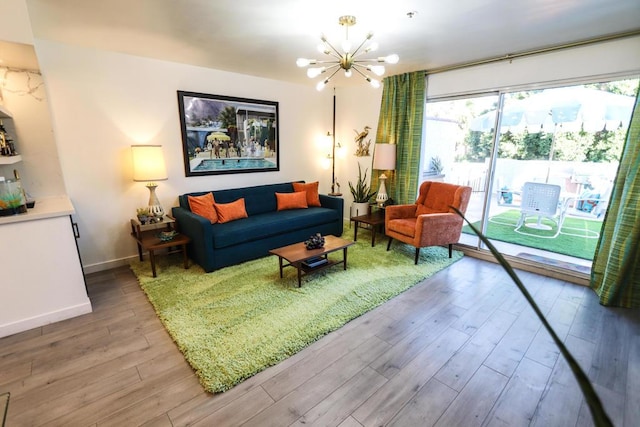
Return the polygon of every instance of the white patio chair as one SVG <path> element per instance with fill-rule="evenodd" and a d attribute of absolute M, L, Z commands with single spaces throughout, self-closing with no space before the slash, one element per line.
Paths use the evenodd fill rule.
<path fill-rule="evenodd" d="M 556 238 L 560 232 L 560 222 L 557 215 L 561 189 L 559 185 L 534 182 L 525 182 L 522 192 L 521 213 L 519 220 L 514 231 L 523 234 L 543 238 Z M 526 232 L 521 230 L 522 227 L 543 230 L 552 230 L 554 227 L 542 223 L 543 217 L 550 220 L 556 225 L 556 232 L 551 236 L 542 236 Z M 537 222 L 527 222 L 527 216 L 537 216 Z"/>

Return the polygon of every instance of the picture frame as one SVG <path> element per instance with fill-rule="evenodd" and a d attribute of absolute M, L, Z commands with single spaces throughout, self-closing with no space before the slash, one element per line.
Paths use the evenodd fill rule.
<path fill-rule="evenodd" d="M 263 172 L 279 171 L 278 102 L 183 91 L 177 91 L 182 140 L 185 172 L 186 177 L 225 174 Z"/>

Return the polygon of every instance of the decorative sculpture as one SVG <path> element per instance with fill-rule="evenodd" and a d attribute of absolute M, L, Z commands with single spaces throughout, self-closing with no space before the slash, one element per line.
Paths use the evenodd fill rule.
<path fill-rule="evenodd" d="M 359 132 L 354 129 L 356 133 L 355 141 L 356 145 L 356 150 L 355 154 L 357 157 L 370 156 L 369 149 L 371 142 L 370 138 L 365 144 L 364 140 L 368 135 L 370 128 L 369 126 L 365 126 L 363 131 Z"/>

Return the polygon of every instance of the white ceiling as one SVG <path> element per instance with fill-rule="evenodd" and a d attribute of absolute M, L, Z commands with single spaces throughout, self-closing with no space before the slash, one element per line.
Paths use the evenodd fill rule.
<path fill-rule="evenodd" d="M 351 41 L 358 44 L 370 30 L 380 46 L 376 56 L 397 53 L 400 57 L 400 64 L 387 66 L 387 74 L 436 68 L 640 29 L 640 0 L 634 0 L 372 0 L 326 0 L 315 2 L 294 0 L 26 0 L 35 38 L 119 52 L 311 85 L 315 85 L 295 63 L 297 57 L 323 58 L 316 50 L 321 32 L 338 46 L 346 31 L 337 24 L 340 15 L 356 15 L 358 23 L 348 31 Z M 332 81 L 337 87 L 359 79 L 356 75 L 350 79 L 340 75 Z M 406 15 L 410 11 L 418 11 L 412 19 Z"/>

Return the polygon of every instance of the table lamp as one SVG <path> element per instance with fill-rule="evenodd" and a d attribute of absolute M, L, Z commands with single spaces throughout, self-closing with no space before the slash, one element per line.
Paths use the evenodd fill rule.
<path fill-rule="evenodd" d="M 154 181 L 168 180 L 164 157 L 161 145 L 132 145 L 131 147 L 133 162 L 133 180 L 136 182 L 147 182 L 147 187 L 150 192 L 148 206 L 151 215 L 157 218 L 162 218 L 164 215 L 164 211 L 157 197 L 155 192 L 157 185 Z"/>
<path fill-rule="evenodd" d="M 384 144 L 376 143 L 375 145 L 372 169 L 387 171 L 388 170 L 395 170 L 396 158 L 396 144 Z M 379 207 L 382 207 L 389 197 L 388 196 L 385 183 L 387 177 L 383 172 L 379 177 L 380 184 L 378 192 L 376 197 L 376 201 Z"/>

